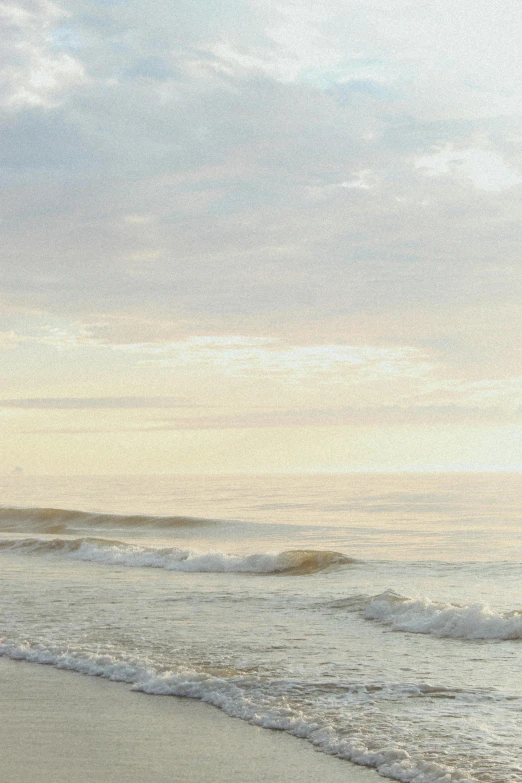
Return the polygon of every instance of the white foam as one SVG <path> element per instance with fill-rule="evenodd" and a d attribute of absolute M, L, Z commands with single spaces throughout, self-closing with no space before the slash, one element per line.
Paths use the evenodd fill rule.
<path fill-rule="evenodd" d="M 361 610 L 366 619 L 378 621 L 393 628 L 394 630 L 461 639 L 477 640 L 481 639 L 500 640 L 522 640 L 522 611 L 498 612 L 483 604 L 460 605 L 448 603 L 434 602 L 427 598 L 414 599 L 405 597 L 391 591 L 387 591 L 381 594 L 367 599 L 366 604 Z"/>
<path fill-rule="evenodd" d="M 51 555 L 61 555 L 74 560 L 88 561 L 108 565 L 159 568 L 174 571 L 199 572 L 239 572 L 265 574 L 275 573 L 304 574 L 322 570 L 335 565 L 351 563 L 355 561 L 337 552 L 309 550 L 296 550 L 277 553 L 256 553 L 248 555 L 227 554 L 219 551 L 201 552 L 171 548 L 158 549 L 99 539 L 83 538 L 85 539 L 54 539 L 50 540 L 28 539 L 0 542 L 0 549 L 16 553 Z"/>
<path fill-rule="evenodd" d="M 374 768 L 383 776 L 406 783 L 477 783 L 476 779 L 453 768 L 430 762 L 414 761 L 407 751 L 391 743 L 383 735 L 379 746 L 374 735 L 369 739 L 359 732 L 349 737 L 343 735 L 328 721 L 321 721 L 296 707 L 290 707 L 287 700 L 267 697 L 266 692 L 267 680 L 263 678 L 264 694 L 252 687 L 253 677 L 240 676 L 224 678 L 186 669 L 176 672 L 166 671 L 162 672 L 129 658 L 123 659 L 110 655 L 97 655 L 72 651 L 66 652 L 41 646 L 0 644 L 0 655 L 16 659 L 51 665 L 89 675 L 132 684 L 134 689 L 150 694 L 180 696 L 197 699 L 218 707 L 229 715 L 265 728 L 281 730 L 309 741 L 322 751 L 364 766 Z"/>

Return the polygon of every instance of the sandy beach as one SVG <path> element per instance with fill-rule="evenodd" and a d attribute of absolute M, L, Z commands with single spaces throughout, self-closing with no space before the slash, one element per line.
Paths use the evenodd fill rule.
<path fill-rule="evenodd" d="M 125 685 L 43 666 L 0 658 L 0 745 L 2 778 L 10 783 L 114 783 L 165 783 L 175 781 L 190 783 L 244 783 L 249 780 L 258 783 L 298 780 L 302 783 L 348 783 L 371 783 L 383 779 L 374 772 L 318 752 L 306 742 L 282 733 L 258 728 L 227 716 L 215 708 L 193 700 L 170 697 L 153 697 L 132 691 Z"/>

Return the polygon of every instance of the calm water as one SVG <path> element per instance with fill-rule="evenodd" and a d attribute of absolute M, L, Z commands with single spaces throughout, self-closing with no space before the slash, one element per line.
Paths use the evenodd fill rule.
<path fill-rule="evenodd" d="M 129 682 L 149 693 L 184 695 L 208 701 L 233 715 L 263 726 L 283 729 L 313 742 L 320 749 L 375 768 L 385 777 L 418 783 L 458 781 L 522 782 L 522 588 L 521 584 L 522 524 L 520 475 L 462 475 L 406 476 L 177 477 L 5 478 L 1 481 L 0 536 L 0 578 L 3 608 L 0 630 L 0 653 Z"/>

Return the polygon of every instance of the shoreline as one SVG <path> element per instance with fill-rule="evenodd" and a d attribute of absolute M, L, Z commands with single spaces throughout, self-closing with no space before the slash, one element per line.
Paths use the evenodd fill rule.
<path fill-rule="evenodd" d="M 181 783 L 276 783 L 295 780 L 306 783 L 375 783 L 383 779 L 377 772 L 319 752 L 309 743 L 282 732 L 264 729 L 228 716 L 215 707 L 192 699 L 169 696 L 152 696 L 131 690 L 128 685 L 39 664 L 0 657 L 0 709 L 4 719 L 0 723 L 0 766 L 3 778 L 11 783 L 71 783 L 172 783 L 173 779 Z"/>

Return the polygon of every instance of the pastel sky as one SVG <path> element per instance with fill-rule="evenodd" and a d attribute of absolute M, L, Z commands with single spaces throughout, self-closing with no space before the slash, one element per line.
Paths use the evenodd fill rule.
<path fill-rule="evenodd" d="M 298 0 L 72 0 L 61 2 L 8 0 L 0 5 L 2 51 L 1 130 L 2 227 L 0 301 L 0 471 L 55 474 L 457 470 L 522 470 L 521 264 L 522 164 L 522 5 L 519 0 Z"/>

